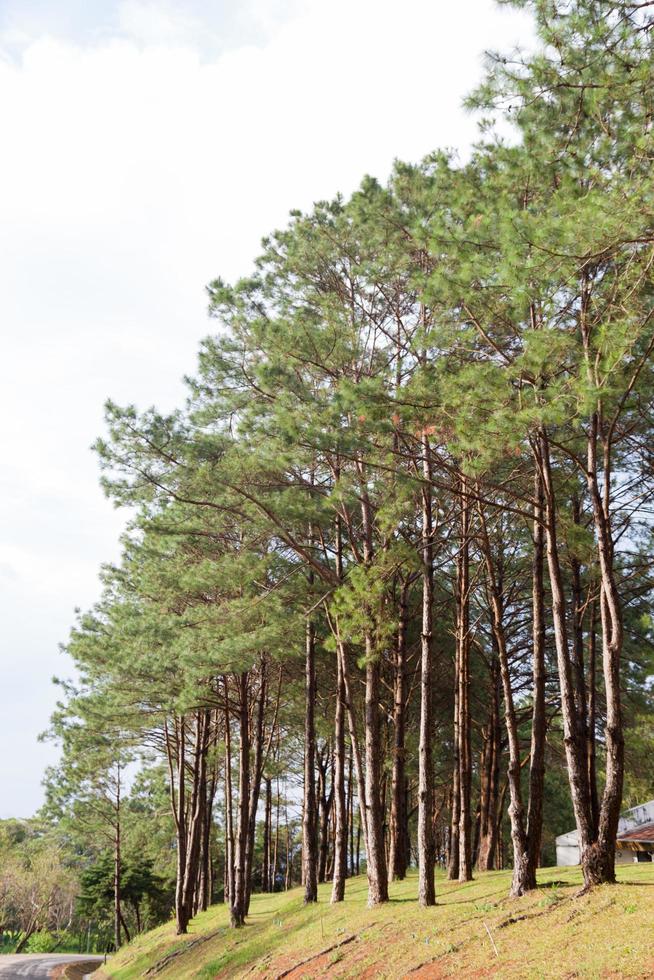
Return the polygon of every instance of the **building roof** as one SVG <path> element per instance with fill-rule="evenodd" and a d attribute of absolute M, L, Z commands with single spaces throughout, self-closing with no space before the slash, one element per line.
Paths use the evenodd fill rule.
<path fill-rule="evenodd" d="M 627 831 L 618 834 L 617 841 L 632 842 L 654 843 L 654 822 L 650 822 Z"/>
<path fill-rule="evenodd" d="M 654 846 L 654 799 L 631 808 L 621 813 L 619 823 L 619 832 L 617 836 L 617 844 L 619 848 L 624 841 L 623 846 L 627 847 L 640 843 Z M 578 846 L 578 834 L 576 828 L 568 833 L 557 836 L 556 841 L 557 846 L 562 847 Z"/>

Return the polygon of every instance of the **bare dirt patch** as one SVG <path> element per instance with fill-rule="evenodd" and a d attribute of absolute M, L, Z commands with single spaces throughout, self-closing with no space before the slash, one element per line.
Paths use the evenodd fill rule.
<path fill-rule="evenodd" d="M 303 977 L 308 978 L 324 975 L 325 970 L 339 960 L 341 948 L 350 944 L 358 938 L 355 934 L 344 938 L 325 949 L 320 950 L 299 962 L 289 957 L 277 959 L 270 966 L 266 972 L 265 976 L 277 980 L 298 980 Z"/>

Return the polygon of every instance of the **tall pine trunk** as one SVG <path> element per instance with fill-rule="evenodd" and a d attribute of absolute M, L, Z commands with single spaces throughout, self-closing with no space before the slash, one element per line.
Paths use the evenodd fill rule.
<path fill-rule="evenodd" d="M 391 791 L 389 867 L 389 880 L 404 880 L 409 858 L 405 845 L 407 816 L 405 803 L 406 757 L 405 741 L 406 719 L 406 640 L 408 621 L 408 601 L 409 579 L 404 578 L 400 589 L 398 623 L 395 648 L 394 678 L 393 729 L 394 736 L 393 747 Z"/>
<path fill-rule="evenodd" d="M 209 711 L 204 710 L 196 713 L 194 722 L 195 728 L 195 738 L 191 766 L 191 793 L 186 821 L 186 832 L 187 836 L 183 874 L 182 900 L 187 921 L 192 918 L 199 865 L 202 830 L 205 819 L 206 797 L 206 759 L 208 743 L 208 727 Z"/>
<path fill-rule="evenodd" d="M 186 864 L 187 830 L 186 823 L 186 724 L 184 716 L 175 719 L 175 737 L 174 744 L 171 740 L 167 725 L 164 728 L 170 780 L 171 803 L 175 825 L 176 839 L 176 872 L 175 905 L 176 933 L 181 935 L 187 932 L 189 918 L 184 899 L 184 879 Z"/>
<path fill-rule="evenodd" d="M 319 838 L 318 879 L 319 883 L 324 883 L 329 876 L 331 861 L 328 865 L 328 860 L 330 856 L 330 836 L 333 836 L 333 847 L 336 848 L 336 830 L 335 823 L 331 819 L 336 779 L 336 760 L 329 743 L 325 743 L 323 750 L 317 754 L 318 776 L 318 834 Z M 327 786 L 327 775 L 331 763 L 331 786 L 328 793 Z"/>
<path fill-rule="evenodd" d="M 433 604 L 433 541 L 430 452 L 428 436 L 423 435 L 422 442 L 423 459 L 422 464 L 423 487 L 421 496 L 422 508 L 422 619 L 421 642 L 421 685 L 419 749 L 418 804 L 418 863 L 419 867 L 418 900 L 422 907 L 435 905 L 435 885 L 434 880 L 435 856 L 433 832 L 432 714 L 432 626 Z"/>
<path fill-rule="evenodd" d="M 121 903 L 122 862 L 121 851 L 121 785 L 120 764 L 117 764 L 117 772 L 114 814 L 115 812 L 114 835 L 114 938 L 116 952 L 121 947 L 121 924 L 122 920 Z"/>
<path fill-rule="evenodd" d="M 264 830 L 263 839 L 262 871 L 261 875 L 262 891 L 267 893 L 273 890 L 271 886 L 272 842 L 272 798 L 271 779 L 266 777 L 265 782 Z"/>
<path fill-rule="evenodd" d="M 343 902 L 345 895 L 345 879 L 347 875 L 347 827 L 348 823 L 345 800 L 345 717 L 348 698 L 345 675 L 345 652 L 337 634 L 337 656 L 336 697 L 334 727 L 334 819 L 335 823 L 333 883 L 332 888 L 331 903 Z M 335 530 L 335 560 L 337 581 L 341 584 L 343 577 L 342 533 L 341 520 L 337 515 Z"/>
<path fill-rule="evenodd" d="M 267 699 L 267 657 L 263 653 L 260 658 L 259 669 L 259 677 L 260 681 L 257 701 L 256 724 L 254 734 L 253 757 L 250 772 L 248 808 L 248 824 L 245 865 L 245 915 L 248 914 L 251 894 L 256 830 L 256 822 L 264 761 L 264 734 L 265 714 Z"/>
<path fill-rule="evenodd" d="M 521 765 L 518 726 L 515 708 L 504 618 L 504 599 L 501 580 L 494 557 L 484 510 L 479 504 L 481 546 L 486 570 L 487 591 L 491 609 L 491 625 L 498 655 L 504 702 L 504 713 L 509 753 L 508 777 L 510 798 L 509 813 L 513 851 L 513 873 L 510 893 L 512 897 L 517 897 L 536 887 L 535 877 L 530 875 L 525 813 L 521 787 Z"/>
<path fill-rule="evenodd" d="M 546 634 L 544 588 L 544 530 L 543 525 L 544 503 L 541 477 L 537 471 L 535 478 L 535 492 L 532 579 L 532 719 L 527 826 L 529 877 L 535 884 L 540 858 L 543 820 L 546 724 L 545 703 L 545 648 Z"/>
<path fill-rule="evenodd" d="M 365 781 L 367 812 L 366 819 L 366 837 L 368 892 L 368 905 L 373 906 L 388 901 L 388 888 L 386 859 L 383 830 L 383 809 L 381 797 L 382 774 L 381 757 L 382 753 L 379 712 L 380 686 L 380 663 L 372 646 L 371 637 L 366 636 L 365 734 L 365 744 L 366 764 Z"/>
<path fill-rule="evenodd" d="M 610 446 L 606 438 L 604 442 L 603 475 L 603 493 L 599 489 L 597 447 L 601 421 L 599 410 L 593 414 L 588 440 L 587 463 L 587 482 L 591 500 L 600 570 L 600 610 L 602 629 L 602 656 L 606 705 L 605 744 L 606 748 L 605 783 L 599 814 L 599 822 L 595 839 L 582 857 L 585 879 L 588 885 L 615 882 L 615 845 L 622 799 L 624 772 L 624 742 L 620 682 L 620 662 L 623 644 L 622 604 L 617 583 L 614 565 L 614 547 L 611 523 L 610 496 Z M 590 802 L 590 820 L 593 821 L 592 802 Z M 588 755 L 586 747 L 586 763 L 588 771 Z"/>
<path fill-rule="evenodd" d="M 367 875 L 368 879 L 368 906 L 374 906 L 388 901 L 388 881 L 383 829 L 384 815 L 381 796 L 382 782 L 380 708 L 380 658 L 373 639 L 372 610 L 367 610 L 369 619 L 364 635 L 365 645 L 365 787 Z M 369 566 L 373 558 L 372 512 L 367 493 L 364 488 L 361 506 L 363 534 L 363 549 L 364 563 Z M 361 467 L 361 477 L 365 476 Z"/>
<path fill-rule="evenodd" d="M 225 752 L 224 775 L 225 810 L 225 901 L 231 904 L 235 891 L 235 849 L 233 817 L 232 770 L 231 737 L 231 720 L 229 704 L 229 685 L 228 678 L 224 674 L 223 679 L 224 701 L 224 738 Z"/>
<path fill-rule="evenodd" d="M 448 864 L 447 875 L 449 880 L 458 880 L 460 859 L 459 850 L 459 826 L 461 807 L 460 780 L 460 769 L 459 706 L 459 644 L 457 631 L 457 638 L 455 646 L 454 681 L 454 699 L 453 738 L 452 755 L 453 759 L 449 833 L 448 848 Z"/>
<path fill-rule="evenodd" d="M 548 437 L 545 428 L 540 429 L 537 445 L 537 461 L 542 481 L 544 500 L 544 522 L 547 560 L 552 602 L 552 613 L 561 698 L 561 710 L 570 789 L 586 886 L 593 884 L 593 876 L 590 872 L 588 857 L 594 836 L 588 781 L 587 748 L 583 730 L 578 717 L 569 644 L 565 597 L 558 542 L 557 513 L 555 490 Z"/>
<path fill-rule="evenodd" d="M 458 559 L 457 590 L 457 641 L 459 649 L 458 660 L 458 725 L 459 743 L 458 750 L 459 774 L 458 877 L 460 881 L 472 881 L 471 810 L 471 791 L 472 773 L 470 695 L 470 645 L 469 582 L 470 512 L 466 479 L 462 475 L 460 496 L 461 508 L 460 544 Z"/>
<path fill-rule="evenodd" d="M 343 902 L 345 894 L 345 881 L 347 874 L 347 834 L 348 824 L 345 794 L 345 702 L 346 694 L 341 660 L 341 656 L 337 657 L 337 684 L 334 729 L 334 822 L 334 864 L 331 903 Z"/>
<path fill-rule="evenodd" d="M 242 672 L 238 678 L 239 710 L 239 797 L 238 801 L 234 869 L 234 886 L 230 898 L 230 918 L 232 927 L 238 928 L 244 925 L 246 913 L 248 884 L 246 878 L 249 829 L 250 763 L 250 741 L 248 699 L 248 672 Z"/>
<path fill-rule="evenodd" d="M 316 747 L 315 718 L 316 684 L 315 643 L 315 634 L 313 622 L 309 619 L 306 624 L 305 655 L 305 727 L 304 750 L 304 793 L 302 850 L 304 897 L 305 904 L 316 902 L 318 897 L 318 839 L 317 835 L 315 767 Z"/>
<path fill-rule="evenodd" d="M 489 687 L 490 691 L 490 702 L 487 726 L 483 731 L 483 746 L 480 763 L 480 806 L 479 839 L 477 854 L 477 866 L 479 871 L 495 870 L 496 854 L 496 827 L 499 792 L 501 741 L 499 706 L 500 699 L 499 690 L 500 678 L 496 647 L 493 643 L 493 653 L 490 665 Z"/>
<path fill-rule="evenodd" d="M 597 635 L 596 631 L 597 621 L 597 599 L 593 596 L 589 601 L 588 658 L 588 715 L 587 738 L 587 753 L 588 775 L 591 797 L 591 807 L 594 831 L 597 835 L 599 823 L 599 803 L 597 781 L 596 756 L 597 688 Z"/>

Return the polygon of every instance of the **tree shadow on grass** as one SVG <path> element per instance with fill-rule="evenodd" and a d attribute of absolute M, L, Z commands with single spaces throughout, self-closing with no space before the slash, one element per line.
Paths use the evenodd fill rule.
<path fill-rule="evenodd" d="M 459 888 L 450 890 L 445 896 L 437 890 L 436 897 L 436 906 L 442 908 L 464 904 L 471 904 L 477 901 L 490 899 L 496 896 L 506 896 L 508 893 L 506 888 L 491 892 L 487 892 L 477 896 L 450 901 L 449 896 L 465 889 L 467 886 L 475 884 L 475 882 L 469 882 Z M 413 904 L 417 904 L 417 895 L 413 897 L 390 899 L 389 904 L 409 903 Z"/>

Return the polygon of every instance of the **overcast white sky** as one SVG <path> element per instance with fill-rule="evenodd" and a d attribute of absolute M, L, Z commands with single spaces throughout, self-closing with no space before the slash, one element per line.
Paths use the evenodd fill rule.
<path fill-rule="evenodd" d="M 289 210 L 355 187 L 365 172 L 386 178 L 394 157 L 416 160 L 439 145 L 465 149 L 476 136 L 475 123 L 460 107 L 462 97 L 480 77 L 483 50 L 530 43 L 528 20 L 485 0 L 89 0 L 0 0 L 0 328 L 2 335 L 0 390 L 0 787 L 0 816 L 29 816 L 42 803 L 41 777 L 55 749 L 36 743 L 56 700 L 51 675 L 70 675 L 70 663 L 58 651 L 79 606 L 87 607 L 98 597 L 97 572 L 101 561 L 116 559 L 122 520 L 101 494 L 91 443 L 102 432 L 104 399 L 170 408 L 183 398 L 182 375 L 193 371 L 198 340 L 209 331 L 204 285 L 217 275 L 230 279 L 247 272 L 263 235 L 284 223 Z"/>

